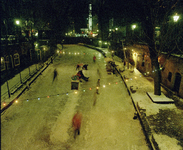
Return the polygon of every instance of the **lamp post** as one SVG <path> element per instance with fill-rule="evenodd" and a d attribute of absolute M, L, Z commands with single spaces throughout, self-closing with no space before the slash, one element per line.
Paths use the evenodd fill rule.
<path fill-rule="evenodd" d="M 132 25 L 133 34 L 134 36 L 134 31 L 136 27 L 136 25 Z"/>
<path fill-rule="evenodd" d="M 18 37 L 17 40 L 18 43 L 19 41 L 19 35 L 18 26 L 20 26 L 20 21 L 19 20 L 15 20 L 16 28 L 16 33 Z"/>
<path fill-rule="evenodd" d="M 19 39 L 18 26 L 20 25 L 20 21 L 18 20 L 15 21 L 16 27 L 16 31 L 18 35 L 18 41 L 19 43 Z M 22 83 L 21 70 L 21 68 L 19 73 L 20 77 L 20 81 L 22 85 L 23 81 Z"/>
<path fill-rule="evenodd" d="M 178 17 L 177 12 L 173 17 L 174 22 L 176 23 L 175 26 L 175 33 L 176 35 L 174 35 L 175 39 L 177 36 L 177 27 L 177 23 L 179 19 L 179 15 Z"/>

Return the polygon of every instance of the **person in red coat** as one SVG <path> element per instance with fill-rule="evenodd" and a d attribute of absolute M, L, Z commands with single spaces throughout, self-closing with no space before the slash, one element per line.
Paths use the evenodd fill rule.
<path fill-rule="evenodd" d="M 95 63 L 96 59 L 96 56 L 94 55 L 93 60 Z"/>
<path fill-rule="evenodd" d="M 72 120 L 72 124 L 74 129 L 74 139 L 76 136 L 77 131 L 79 136 L 80 134 L 80 130 L 82 118 L 82 114 L 78 111 L 77 112 L 74 116 Z"/>
<path fill-rule="evenodd" d="M 89 77 L 85 77 L 81 69 L 76 75 L 79 77 L 79 81 L 82 77 L 83 80 L 88 81 Z"/>

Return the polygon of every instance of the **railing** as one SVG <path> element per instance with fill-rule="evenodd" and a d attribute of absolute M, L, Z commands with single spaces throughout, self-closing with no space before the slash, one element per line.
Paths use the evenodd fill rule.
<path fill-rule="evenodd" d="M 23 78 L 22 79 L 22 84 L 20 81 L 18 82 L 13 86 L 9 89 L 10 94 L 12 95 L 25 84 L 27 83 L 27 80 L 28 82 L 31 78 L 33 76 L 42 68 L 44 67 L 42 66 L 40 66 L 37 70 L 37 68 L 32 71 L 30 75 L 29 73 Z M 1 102 L 9 96 L 8 91 L 7 91 L 3 93 L 1 93 Z"/>

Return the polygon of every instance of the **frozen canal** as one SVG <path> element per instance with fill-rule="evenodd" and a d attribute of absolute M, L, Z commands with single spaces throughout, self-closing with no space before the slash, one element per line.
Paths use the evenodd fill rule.
<path fill-rule="evenodd" d="M 133 118 L 135 110 L 124 84 L 121 80 L 120 76 L 112 75 L 107 75 L 104 58 L 99 52 L 82 46 L 74 45 L 64 45 L 64 48 L 61 54 L 55 58 L 54 62 L 43 72 L 23 95 L 19 98 L 18 103 L 14 104 L 1 115 L 1 149 L 4 150 L 83 150 L 147 150 L 149 149 L 146 143 L 142 128 L 138 119 L 134 120 Z M 88 70 L 84 70 L 83 72 L 85 76 L 90 77 L 88 82 L 83 81 L 79 83 L 79 90 L 71 90 L 71 76 L 76 74 L 76 64 L 88 64 Z M 72 119 L 77 110 L 81 112 L 83 117 L 81 125 L 80 135 L 76 136 L 75 140 L 72 127 Z M 98 78 L 100 81 L 99 94 L 96 94 L 96 87 Z M 56 68 L 58 75 L 53 82 L 53 73 Z M 93 56 L 96 55 L 96 63 L 93 62 Z"/>

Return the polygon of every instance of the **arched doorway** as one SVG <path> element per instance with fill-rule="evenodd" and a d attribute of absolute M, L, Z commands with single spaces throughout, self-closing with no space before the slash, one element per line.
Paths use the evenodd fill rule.
<path fill-rule="evenodd" d="M 173 91 L 177 91 L 175 92 L 179 93 L 179 91 L 181 80 L 181 74 L 180 73 L 176 73 L 175 76 L 175 80 L 174 84 Z"/>

